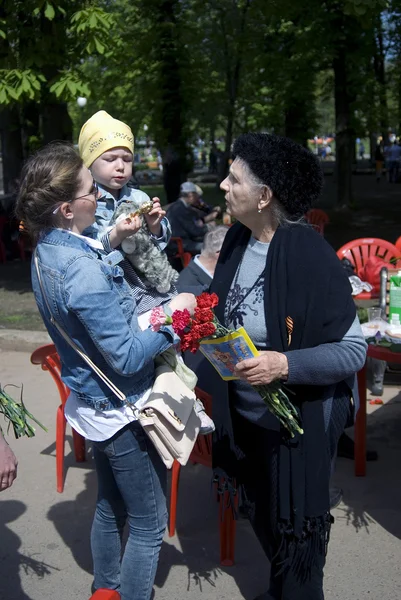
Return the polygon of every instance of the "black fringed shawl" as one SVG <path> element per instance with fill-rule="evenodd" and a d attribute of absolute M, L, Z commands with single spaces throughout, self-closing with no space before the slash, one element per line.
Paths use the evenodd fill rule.
<path fill-rule="evenodd" d="M 279 228 L 274 235 L 267 255 L 264 300 L 267 329 L 271 348 L 279 352 L 314 347 L 321 344 L 340 341 L 351 325 L 356 315 L 349 282 L 334 251 L 320 235 L 307 226 L 298 224 Z M 287 560 L 303 577 L 307 575 L 315 551 L 324 552 L 329 530 L 329 489 L 330 463 L 323 416 L 322 386 L 289 386 L 295 394 L 291 399 L 299 409 L 305 434 L 289 440 L 285 430 L 281 429 L 281 441 L 279 457 L 279 486 L 278 527 L 282 537 L 282 547 Z M 213 416 L 216 426 L 213 455 L 215 473 L 240 484 L 237 463 L 241 450 L 236 446 L 233 435 L 227 384 L 211 376 L 209 380 L 213 395 Z M 228 292 L 252 232 L 238 222 L 228 231 L 210 289 L 220 297 L 216 313 L 220 321 L 224 324 L 224 308 Z M 294 323 L 291 344 L 288 348 L 286 317 L 291 317 Z"/>

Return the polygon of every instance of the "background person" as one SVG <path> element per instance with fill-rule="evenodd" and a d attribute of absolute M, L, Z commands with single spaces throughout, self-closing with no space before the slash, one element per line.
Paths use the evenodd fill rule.
<path fill-rule="evenodd" d="M 208 289 L 211 283 L 221 248 L 228 229 L 226 226 L 217 226 L 209 231 L 205 236 L 202 251 L 192 259 L 188 266 L 181 271 L 176 286 L 179 292 L 191 292 L 197 295 Z"/>
<path fill-rule="evenodd" d="M 386 159 L 388 163 L 389 175 L 389 183 L 397 183 L 398 179 L 399 165 L 401 154 L 401 147 L 397 143 L 395 139 L 387 149 Z"/>
<path fill-rule="evenodd" d="M 213 403 L 213 417 L 216 427 L 213 449 L 215 474 L 230 492 L 235 493 L 235 483 L 241 487 L 251 523 L 271 565 L 269 592 L 259 597 L 271 600 L 323 600 L 323 570 L 331 522 L 329 488 L 331 465 L 339 436 L 355 414 L 353 406 L 358 404 L 355 373 L 363 367 L 366 354 L 366 344 L 359 325 L 348 279 L 334 251 L 323 238 L 310 227 L 297 222 L 320 196 L 323 182 L 322 172 L 315 156 L 291 140 L 272 135 L 255 133 L 241 135 L 234 144 L 230 174 L 222 183 L 228 210 L 238 221 L 227 233 L 210 288 L 221 299 L 215 313 L 224 325 L 233 329 L 243 325 L 259 351 L 259 356 L 237 363 L 235 372 L 241 379 L 226 383 L 214 375 L 212 367 L 205 366 L 199 385 L 208 384 L 218 402 Z M 252 386 L 269 384 L 275 381 L 285 381 L 302 420 L 304 433 L 290 440 Z"/>
<path fill-rule="evenodd" d="M 197 210 L 199 214 L 200 221 L 205 224 L 214 225 L 217 218 L 221 215 L 222 211 L 220 206 L 216 206 L 208 205 L 203 199 L 203 191 L 201 187 L 197 185 L 195 185 L 198 196 L 198 201 L 192 207 Z"/>
<path fill-rule="evenodd" d="M 197 254 L 201 251 L 204 237 L 208 230 L 207 225 L 199 221 L 199 214 L 195 206 L 199 201 L 196 185 L 191 182 L 185 182 L 181 184 L 180 193 L 180 197 L 168 207 L 167 214 L 172 230 L 172 237 L 180 237 L 183 243 L 184 251 L 189 252 L 193 255 Z M 174 256 L 177 251 L 176 245 L 172 241 L 168 246 L 167 251 L 170 256 Z"/>
<path fill-rule="evenodd" d="M 159 332 L 140 329 L 136 302 L 118 264 L 119 256 L 106 255 L 101 242 L 84 236 L 83 232 L 95 221 L 97 190 L 91 174 L 73 148 L 67 144 L 53 142 L 28 160 L 22 172 L 20 190 L 17 202 L 17 213 L 36 244 L 44 293 L 57 321 L 73 340 L 126 396 L 127 402 L 119 400 L 68 343 L 51 323 L 49 311 L 34 266 L 32 270 L 32 282 L 35 298 L 44 322 L 61 358 L 63 381 L 71 391 L 65 407 L 65 416 L 72 427 L 92 443 L 98 481 L 98 495 L 91 536 L 94 571 L 94 589 L 106 588 L 119 590 L 122 600 L 150 599 L 167 518 L 166 501 L 166 467 L 136 418 L 133 405 L 139 408 L 149 395 L 154 378 L 154 358 L 172 345 L 175 338 L 171 327 L 162 327 Z M 187 308 L 192 313 L 196 304 L 193 294 L 180 294 L 169 303 L 172 310 Z M 129 526 L 128 540 L 122 556 L 122 535 L 126 521 Z M 131 220 L 139 226 L 139 217 Z"/>
<path fill-rule="evenodd" d="M 0 492 L 5 490 L 10 487 L 13 483 L 17 476 L 17 470 L 18 462 L 14 453 L 6 441 L 1 431 L 0 432 Z"/>

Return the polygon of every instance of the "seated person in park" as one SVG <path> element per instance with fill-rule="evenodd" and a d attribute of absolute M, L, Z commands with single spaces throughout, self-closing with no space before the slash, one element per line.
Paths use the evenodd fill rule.
<path fill-rule="evenodd" d="M 198 198 L 198 202 L 193 205 L 193 208 L 198 211 L 199 218 L 203 223 L 208 224 L 214 224 L 215 219 L 221 215 L 222 211 L 220 206 L 213 206 L 206 203 L 203 199 L 203 191 L 201 187 L 197 185 L 195 185 Z"/>
<path fill-rule="evenodd" d="M 199 217 L 199 212 L 195 207 L 199 202 L 199 197 L 194 183 L 190 182 L 186 182 L 181 185 L 180 196 L 174 203 L 170 205 L 167 211 L 167 215 L 172 229 L 172 236 L 181 238 L 183 242 L 184 251 L 189 252 L 193 255 L 197 254 L 201 251 L 204 237 L 208 230 L 207 226 Z M 171 242 L 167 249 L 169 256 L 174 256 L 178 250 L 175 243 Z"/>
<path fill-rule="evenodd" d="M 204 239 L 204 244 L 201 253 L 195 256 L 187 267 L 184 268 L 181 272 L 176 285 L 179 292 L 184 291 L 193 293 L 197 296 L 204 291 L 210 286 L 223 242 L 228 229 L 226 226 L 217 226 L 210 230 L 206 235 Z"/>

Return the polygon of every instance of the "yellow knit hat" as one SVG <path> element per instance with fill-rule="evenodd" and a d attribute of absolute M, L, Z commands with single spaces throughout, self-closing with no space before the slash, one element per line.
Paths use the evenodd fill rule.
<path fill-rule="evenodd" d="M 127 148 L 132 154 L 134 149 L 134 137 L 129 126 L 122 122 L 112 117 L 105 111 L 97 111 L 82 127 L 80 133 L 78 142 L 79 152 L 85 165 L 89 168 L 96 159 L 105 152 L 113 148 L 120 147 Z"/>

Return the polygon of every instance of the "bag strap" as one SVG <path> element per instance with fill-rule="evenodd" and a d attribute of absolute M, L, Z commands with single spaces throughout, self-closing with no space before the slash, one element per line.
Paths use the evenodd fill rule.
<path fill-rule="evenodd" d="M 35 249 L 34 256 L 34 262 L 43 298 L 49 313 L 51 323 L 57 330 L 63 338 L 79 355 L 92 369 L 98 376 L 121 401 L 126 401 L 126 396 L 114 384 L 96 365 L 78 346 L 68 335 L 58 322 L 55 319 L 52 312 L 43 286 L 37 253 L 37 249 Z"/>

